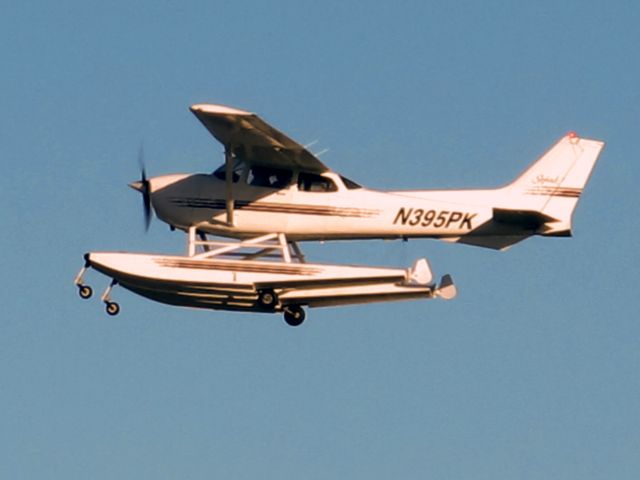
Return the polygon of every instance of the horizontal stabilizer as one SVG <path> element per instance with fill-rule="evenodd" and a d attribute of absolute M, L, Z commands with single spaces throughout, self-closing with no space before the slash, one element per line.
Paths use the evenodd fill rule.
<path fill-rule="evenodd" d="M 512 227 L 517 227 L 525 230 L 538 231 L 546 222 L 556 222 L 559 220 L 539 211 L 531 210 L 517 210 L 493 208 L 493 220 L 498 223 Z"/>
<path fill-rule="evenodd" d="M 422 286 L 430 284 L 433 280 L 433 274 L 430 265 L 426 259 L 423 258 L 416 261 L 412 267 L 409 272 L 408 285 L 417 285 Z"/>
<path fill-rule="evenodd" d="M 457 294 L 457 289 L 450 274 L 445 274 L 441 279 L 440 284 L 436 290 L 436 295 L 445 300 L 449 300 L 455 298 Z"/>

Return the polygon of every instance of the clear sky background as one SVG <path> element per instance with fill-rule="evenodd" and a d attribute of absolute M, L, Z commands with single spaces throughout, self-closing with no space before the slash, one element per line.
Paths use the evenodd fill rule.
<path fill-rule="evenodd" d="M 635 479 L 640 476 L 640 304 L 638 291 L 640 70 L 640 9 L 638 2 L 269 2 L 247 1 L 225 2 L 12 2 L 1 3 L 0 147 L 1 173 L 0 478 L 156 479 L 262 478 Z M 184 236 L 157 222 L 144 234 L 141 197 L 126 184 L 138 178 L 137 150 L 144 140 L 149 174 L 211 171 L 222 162 L 222 149 L 188 110 L 190 103 L 217 102 L 253 111 L 303 144 L 319 139 L 314 150 L 329 148 L 322 161 L 369 187 L 401 189 L 497 186 L 511 179 L 569 129 L 608 143 L 576 212 L 574 239 L 531 239 L 503 253 L 434 241 L 329 243 L 302 246 L 312 260 L 406 266 L 425 255 L 439 274 L 452 273 L 460 293 L 452 302 L 430 301 L 311 310 L 302 328 L 288 328 L 280 316 L 189 310 L 163 306 L 118 289 L 113 292 L 123 311 L 117 318 L 107 317 L 99 300 L 81 301 L 72 282 L 87 250 L 183 252 Z M 99 294 L 109 281 L 95 272 L 86 277 Z"/>

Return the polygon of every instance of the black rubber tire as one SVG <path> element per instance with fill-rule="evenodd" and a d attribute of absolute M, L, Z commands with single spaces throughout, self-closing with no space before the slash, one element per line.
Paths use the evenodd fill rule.
<path fill-rule="evenodd" d="M 79 296 L 83 299 L 90 299 L 93 294 L 93 292 L 91 287 L 87 285 L 78 285 L 79 291 Z"/>
<path fill-rule="evenodd" d="M 120 308 L 118 304 L 114 302 L 107 302 L 106 305 L 105 309 L 108 315 L 113 316 L 118 315 L 119 311 L 120 313 Z"/>
<path fill-rule="evenodd" d="M 287 324 L 291 326 L 297 326 L 301 325 L 304 321 L 306 317 L 305 311 L 302 307 L 297 305 L 285 307 L 284 314 L 284 319 Z"/>
<path fill-rule="evenodd" d="M 258 292 L 258 303 L 261 308 L 268 309 L 272 309 L 278 304 L 278 299 L 276 293 L 271 289 L 266 289 Z"/>

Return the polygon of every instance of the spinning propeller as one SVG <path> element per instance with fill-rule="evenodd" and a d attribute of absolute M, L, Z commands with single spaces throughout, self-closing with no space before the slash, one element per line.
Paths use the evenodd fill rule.
<path fill-rule="evenodd" d="M 130 183 L 129 186 L 142 194 L 143 198 L 144 219 L 145 225 L 145 231 L 148 231 L 153 214 L 150 195 L 151 189 L 150 181 L 146 178 L 146 171 L 144 163 L 144 150 L 142 144 L 139 149 L 138 160 L 139 166 L 141 173 L 141 179 L 138 181 Z"/>

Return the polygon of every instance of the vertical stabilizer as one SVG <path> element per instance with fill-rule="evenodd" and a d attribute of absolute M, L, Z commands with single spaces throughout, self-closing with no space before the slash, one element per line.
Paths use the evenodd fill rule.
<path fill-rule="evenodd" d="M 503 191 L 518 209 L 539 212 L 549 218 L 540 234 L 553 236 L 567 236 L 571 234 L 571 221 L 573 212 L 598 158 L 605 142 L 583 138 L 572 132 L 565 136 L 510 184 L 504 187 Z"/>

